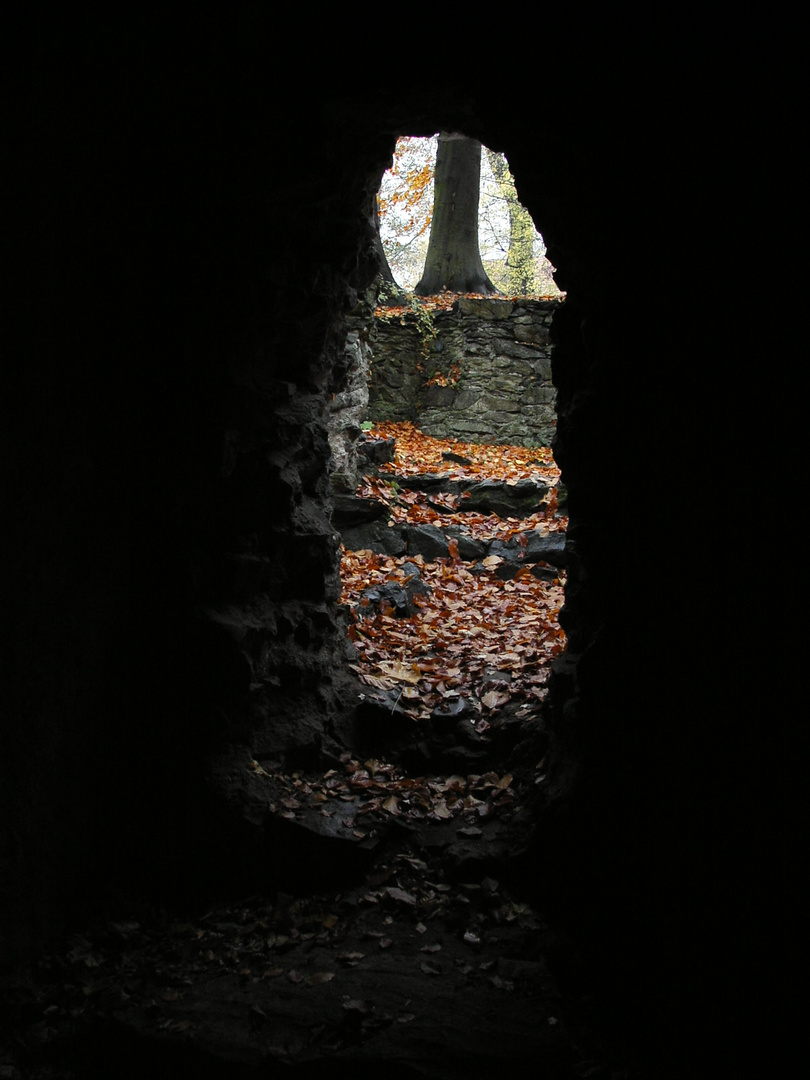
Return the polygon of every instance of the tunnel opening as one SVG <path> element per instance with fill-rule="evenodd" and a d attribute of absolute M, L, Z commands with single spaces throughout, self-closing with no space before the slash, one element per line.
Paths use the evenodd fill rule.
<path fill-rule="evenodd" d="M 564 634 L 555 618 L 562 601 L 565 535 L 564 492 L 550 445 L 556 425 L 553 390 L 536 395 L 535 384 L 551 376 L 550 334 L 555 305 L 549 305 L 540 316 L 523 306 L 533 299 L 563 301 L 541 237 L 518 195 L 506 158 L 477 143 L 475 217 L 476 245 L 488 263 L 501 259 L 495 278 L 506 301 L 495 307 L 495 321 L 456 327 L 441 321 L 443 313 L 458 313 L 460 294 L 444 287 L 440 297 L 415 296 L 428 252 L 432 215 L 440 203 L 433 190 L 438 138 L 398 137 L 393 158 L 376 191 L 374 219 L 379 267 L 372 318 L 351 331 L 349 391 L 330 412 L 336 526 L 342 533 L 342 601 L 348 612 L 353 668 L 373 694 L 392 695 L 393 710 L 429 722 L 431 709 L 474 718 L 482 732 L 488 728 L 487 714 L 520 695 L 518 671 L 529 655 L 530 685 L 523 686 L 523 714 L 544 698 L 551 660 L 563 649 Z M 448 648 L 457 655 L 466 653 L 464 676 L 445 650 L 443 663 L 436 649 L 438 624 L 448 637 L 460 607 L 438 607 L 424 620 L 415 616 L 432 590 L 421 580 L 427 562 L 438 559 L 450 592 L 462 592 L 460 573 L 482 605 Z M 547 597 L 523 615 L 526 631 L 498 649 L 483 636 L 505 634 L 519 601 L 547 586 L 558 593 L 550 606 Z M 391 375 L 392 355 L 375 326 L 407 325 L 415 322 L 417 331 L 402 343 Z M 483 581 L 488 577 L 515 595 L 484 601 Z M 538 400 L 548 421 L 540 436 L 528 420 Z M 531 646 L 529 624 L 546 639 L 544 661 Z M 414 402 L 415 384 L 424 392 L 445 391 L 443 401 Z M 473 408 L 453 414 L 460 387 Z M 485 682 L 471 694 L 472 670 L 478 667 Z M 401 655 L 404 628 L 419 626 Z M 473 372 L 476 359 L 484 367 L 483 390 Z M 509 381 L 510 370 L 522 367 L 523 381 Z M 475 319 L 474 296 L 466 295 L 467 310 Z M 393 647 L 381 646 L 387 624 Z M 499 381 L 493 390 L 486 382 L 492 371 Z M 513 329 L 506 320 L 515 311 Z"/>
<path fill-rule="evenodd" d="M 414 620 L 414 606 L 425 593 L 418 565 L 406 556 L 453 557 L 460 566 L 459 540 L 476 576 L 495 570 L 503 581 L 524 577 L 506 588 L 527 591 L 530 567 L 558 585 L 563 563 L 564 530 L 557 530 L 565 496 L 550 446 L 556 426 L 549 345 L 553 307 L 539 313 L 524 306 L 532 299 L 563 301 L 541 236 L 521 202 L 506 158 L 478 143 L 463 169 L 472 172 L 477 193 L 467 222 L 457 220 L 447 246 L 462 244 L 459 234 L 467 227 L 476 231 L 475 247 L 491 270 L 499 296 L 508 297 L 475 325 L 474 298 L 463 296 L 471 322 L 453 325 L 442 316 L 458 312 L 460 293 L 442 285 L 442 296 L 416 296 L 429 253 L 432 217 L 443 210 L 434 185 L 438 137 L 397 137 L 392 162 L 382 176 L 376 196 L 374 217 L 380 266 L 374 318 L 352 332 L 349 390 L 332 410 L 329 429 L 335 460 L 332 481 L 339 494 L 333 522 L 347 524 L 348 550 L 367 552 L 365 570 L 342 549 L 343 603 L 354 588 L 366 589 L 349 608 L 354 640 L 364 632 L 356 611 L 384 619 L 392 615 Z M 410 685 L 391 686 L 389 672 L 364 672 L 376 686 L 399 693 L 404 705 L 418 697 L 413 666 Z M 389 566 L 394 580 L 382 590 L 397 597 L 396 609 L 372 587 L 383 571 L 379 558 L 397 555 L 407 568 Z M 556 533 L 556 569 L 537 557 L 551 525 Z M 456 174 L 439 182 L 457 191 L 464 181 Z M 490 692 L 488 702 L 503 698 L 504 665 L 500 664 L 500 693 Z M 544 409 L 544 425 L 531 427 L 530 414 Z M 541 507 L 545 514 L 518 525 L 518 518 Z M 410 597 L 394 579 L 404 574 L 409 582 Z M 379 426 L 382 419 L 405 422 L 400 428 Z M 439 676 L 434 680 L 446 694 L 456 694 Z M 365 510 L 351 499 L 363 491 Z M 422 479 L 413 476 L 421 454 Z M 489 537 L 480 518 L 489 513 Z M 463 633 L 483 634 L 481 624 Z M 524 456 L 512 442 L 530 448 Z M 530 559 L 525 558 L 529 536 L 532 542 Z M 478 540 L 468 535 L 473 521 Z M 383 460 L 395 454 L 398 464 Z M 522 379 L 512 377 L 522 367 Z"/>
<path fill-rule="evenodd" d="M 505 155 L 481 144 L 477 232 L 479 249 L 489 277 L 501 294 L 515 296 L 554 296 L 561 292 L 553 278 L 554 268 L 548 260 L 545 242 L 519 198 L 515 181 Z M 434 207 L 434 187 L 438 134 L 428 137 L 400 136 L 397 140 L 391 165 L 384 171 L 377 196 L 377 224 L 387 267 L 383 269 L 383 280 L 390 285 L 389 268 L 396 288 L 408 294 L 413 292 L 422 276 L 428 251 Z M 380 298 L 385 300 L 386 290 L 383 284 Z"/>
<path fill-rule="evenodd" d="M 384 446 L 392 459 L 362 475 L 352 512 L 368 514 L 368 520 L 344 530 L 342 552 L 343 602 L 350 616 L 350 637 L 358 651 L 353 668 L 368 686 L 395 694 L 409 715 L 426 723 L 435 709 L 469 717 L 484 731 L 503 705 L 512 704 L 526 714 L 545 697 L 550 665 L 564 644 L 557 617 L 562 601 L 566 518 L 558 499 L 558 472 L 549 448 L 479 445 L 429 437 L 409 423 L 373 426 L 367 446 Z M 407 680 L 397 686 L 395 675 Z"/>
<path fill-rule="evenodd" d="M 538 714 L 547 693 L 552 660 L 564 649 L 565 635 L 557 621 L 565 580 L 565 497 L 551 449 L 552 422 L 543 446 L 519 427 L 534 399 L 517 385 L 507 388 L 498 404 L 507 401 L 521 447 L 502 435 L 488 442 L 427 436 L 414 422 L 379 424 L 377 402 L 369 400 L 370 369 L 387 363 L 375 355 L 374 323 L 392 319 L 405 325 L 409 312 L 400 305 L 403 285 L 415 285 L 428 240 L 436 138 L 397 138 L 393 167 L 402 182 L 397 196 L 389 169 L 375 188 L 375 231 L 400 268 L 398 253 L 409 253 L 402 281 L 394 280 L 384 247 L 377 243 L 378 271 L 372 297 L 360 319 L 353 320 L 346 352 L 350 359 L 347 389 L 328 410 L 335 526 L 341 537 L 341 604 L 348 622 L 347 663 L 360 681 L 361 744 L 371 731 L 376 755 L 396 747 L 397 763 L 412 768 L 471 769 L 485 759 L 491 728 L 499 728 L 497 742 L 513 744 L 521 724 L 501 723 L 503 709 L 534 732 L 539 751 L 532 782 L 542 783 L 546 740 Z M 562 301 L 539 234 L 528 217 L 534 236 L 528 244 L 544 291 L 527 296 L 513 292 L 498 311 L 498 319 L 516 309 L 518 327 L 503 358 L 506 366 L 523 364 L 528 381 L 535 379 L 541 355 L 544 374 L 550 378 L 550 332 L 555 304 L 543 311 L 541 327 L 521 305 L 533 299 Z M 499 222 L 492 208 L 492 187 L 503 200 L 504 176 L 516 191 L 506 160 L 481 147 L 487 167 L 477 199 L 482 234 L 492 233 L 501 252 L 510 247 L 510 213 L 501 205 Z M 431 366 L 448 333 L 432 325 L 430 356 L 421 329 L 407 345 L 405 362 L 425 387 L 447 387 L 448 380 Z M 426 581 L 437 567 L 444 587 L 444 607 L 417 611 L 442 592 Z M 475 595 L 466 626 L 459 615 L 464 589 Z M 429 446 L 438 464 L 423 464 L 415 470 L 421 448 Z M 457 308 L 457 296 L 444 289 L 444 309 Z M 400 814 L 395 796 L 388 794 L 388 811 Z M 422 252 L 414 262 L 415 240 L 422 240 Z M 460 812 L 463 804 L 455 794 L 450 803 Z M 506 266 L 500 267 L 500 281 L 507 286 Z M 410 415 L 405 400 L 400 418 Z M 400 383 L 393 393 L 404 400 Z M 494 176 L 500 160 L 500 184 Z M 439 811 L 449 817 L 444 800 Z"/>

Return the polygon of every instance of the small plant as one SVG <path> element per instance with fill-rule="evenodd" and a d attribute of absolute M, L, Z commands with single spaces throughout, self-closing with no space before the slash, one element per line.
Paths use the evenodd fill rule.
<path fill-rule="evenodd" d="M 395 284 L 382 279 L 379 286 L 377 298 L 377 303 L 378 307 L 383 308 L 395 306 L 401 304 L 402 298 L 402 292 Z"/>
<path fill-rule="evenodd" d="M 420 340 L 420 349 L 423 359 L 427 359 L 430 352 L 432 342 L 438 337 L 438 330 L 435 325 L 433 311 L 428 305 L 422 302 L 412 294 L 408 298 L 408 303 L 415 320 Z"/>
<path fill-rule="evenodd" d="M 453 361 L 447 373 L 436 366 L 437 359 L 434 353 L 441 351 L 441 344 L 433 346 L 440 334 L 435 322 L 436 311 L 449 310 L 458 296 L 443 290 L 440 296 L 423 298 L 411 293 L 406 295 L 404 304 L 388 307 L 379 304 L 374 313 L 374 317 L 383 321 L 397 320 L 404 326 L 408 325 L 408 320 L 413 319 L 419 339 L 419 357 L 416 364 L 416 370 L 423 375 L 426 371 L 433 370 L 433 375 L 425 380 L 423 386 L 457 386 L 461 375 L 460 362 Z"/>

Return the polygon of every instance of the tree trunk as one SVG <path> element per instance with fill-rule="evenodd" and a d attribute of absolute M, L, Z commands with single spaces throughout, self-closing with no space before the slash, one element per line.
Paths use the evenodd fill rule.
<path fill-rule="evenodd" d="M 439 136 L 434 178 L 434 200 L 431 230 L 424 272 L 414 291 L 418 295 L 434 295 L 445 289 L 455 292 L 462 292 L 490 294 L 498 291 L 485 272 L 480 255 L 478 239 L 478 217 L 480 176 L 481 142 L 460 135 L 443 133 Z"/>
<path fill-rule="evenodd" d="M 386 256 L 380 233 L 380 222 L 379 207 L 376 197 L 374 203 L 374 249 L 379 266 L 380 288 L 380 302 L 384 305 L 399 305 L 405 302 L 405 294 L 396 282 Z"/>

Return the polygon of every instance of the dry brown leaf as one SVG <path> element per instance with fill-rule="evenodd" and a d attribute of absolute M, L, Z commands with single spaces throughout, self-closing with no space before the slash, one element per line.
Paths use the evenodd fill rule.
<path fill-rule="evenodd" d="M 527 676 L 547 670 L 566 644 L 556 617 L 563 600 L 563 586 L 536 579 L 528 566 L 521 568 L 511 582 L 493 575 L 472 575 L 470 565 L 457 558 L 458 540 L 453 538 L 451 558 L 427 563 L 422 556 L 391 557 L 368 552 L 343 552 L 341 571 L 343 582 L 342 600 L 350 608 L 367 585 L 406 579 L 405 563 L 417 564 L 430 593 L 417 597 L 417 614 L 408 620 L 371 612 L 350 625 L 349 634 L 359 651 L 354 670 L 367 685 L 401 694 L 400 708 L 415 719 L 428 716 L 445 695 L 463 686 L 479 701 L 496 687 L 486 685 L 483 657 L 493 666 L 509 665 L 513 685 L 499 689 L 515 698 L 539 697 Z M 409 424 L 377 424 L 375 434 L 396 439 L 395 461 L 381 471 L 405 475 L 425 472 L 513 482 L 528 476 L 554 486 L 560 475 L 549 449 L 480 446 L 428 437 Z M 524 549 L 532 530 L 546 536 L 566 525 L 547 505 L 527 519 L 500 519 L 494 515 L 458 513 L 462 498 L 445 495 L 434 496 L 393 486 L 382 476 L 363 479 L 357 494 L 382 499 L 391 509 L 391 524 L 423 522 L 458 525 L 471 536 L 485 540 L 513 538 Z M 448 465 L 441 453 L 450 450 L 471 460 L 471 466 Z M 504 561 L 497 555 L 484 559 L 484 568 L 494 570 Z M 495 709 L 502 703 L 487 697 Z"/>
<path fill-rule="evenodd" d="M 388 887 L 385 891 L 390 898 L 396 901 L 412 906 L 416 906 L 416 898 L 414 895 L 396 887 Z"/>
<path fill-rule="evenodd" d="M 306 979 L 307 985 L 313 986 L 314 985 L 319 985 L 330 981 L 335 977 L 333 972 L 318 972 L 314 973 Z"/>
<path fill-rule="evenodd" d="M 423 678 L 423 673 L 416 664 L 397 660 L 380 661 L 377 666 L 384 676 L 388 676 L 395 681 L 402 681 L 413 684 L 417 683 Z"/>

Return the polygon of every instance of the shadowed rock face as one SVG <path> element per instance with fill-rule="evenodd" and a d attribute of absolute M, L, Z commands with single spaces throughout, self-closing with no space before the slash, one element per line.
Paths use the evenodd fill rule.
<path fill-rule="evenodd" d="M 162 894 L 180 881 L 192 890 L 229 809 L 206 784 L 223 745 L 310 756 L 344 735 L 353 687 L 343 669 L 343 631 L 338 612 L 338 539 L 331 520 L 326 403 L 345 389 L 347 321 L 374 275 L 370 201 L 399 133 L 460 129 L 504 150 L 569 298 L 552 325 L 558 422 L 555 451 L 569 495 L 567 660 L 560 668 L 551 718 L 550 806 L 533 843 L 550 909 L 582 930 L 595 986 L 621 1015 L 643 1016 L 651 1046 L 673 1034 L 725 1029 L 727 1010 L 699 1006 L 740 995 L 740 956 L 731 946 L 757 891 L 730 908 L 725 903 L 746 862 L 765 857 L 737 812 L 754 725 L 739 704 L 732 660 L 693 642 L 699 611 L 712 611 L 712 633 L 734 640 L 727 604 L 732 568 L 700 581 L 700 600 L 685 597 L 682 526 L 672 510 L 699 457 L 718 500 L 704 526 L 706 550 L 728 552 L 718 515 L 730 462 L 724 430 L 730 389 L 714 377 L 720 310 L 686 303 L 682 289 L 696 249 L 707 267 L 722 266 L 724 239 L 699 184 L 724 164 L 705 169 L 687 140 L 673 157 L 671 135 L 701 121 L 682 102 L 638 96 L 612 104 L 625 136 L 617 148 L 603 93 L 576 94 L 587 74 L 567 72 L 567 108 L 526 116 L 462 92 L 419 104 L 376 87 L 373 95 L 324 86 L 303 126 L 294 111 L 280 110 L 248 64 L 233 102 L 193 76 L 173 91 L 137 78 L 107 94 L 87 90 L 78 43 L 69 78 L 43 62 L 35 118 L 40 148 L 29 162 L 37 202 L 30 243 L 41 315 L 32 320 L 15 364 L 7 579 L 6 718 L 2 733 L 2 901 L 7 969 L 14 970 L 113 887 Z M 677 326 L 688 318 L 696 391 L 687 401 L 671 387 L 685 360 Z M 608 289 L 618 256 L 633 294 L 619 303 Z M 733 743 L 722 742 L 723 715 L 736 714 Z M 633 573 L 620 574 L 631 543 Z"/>

